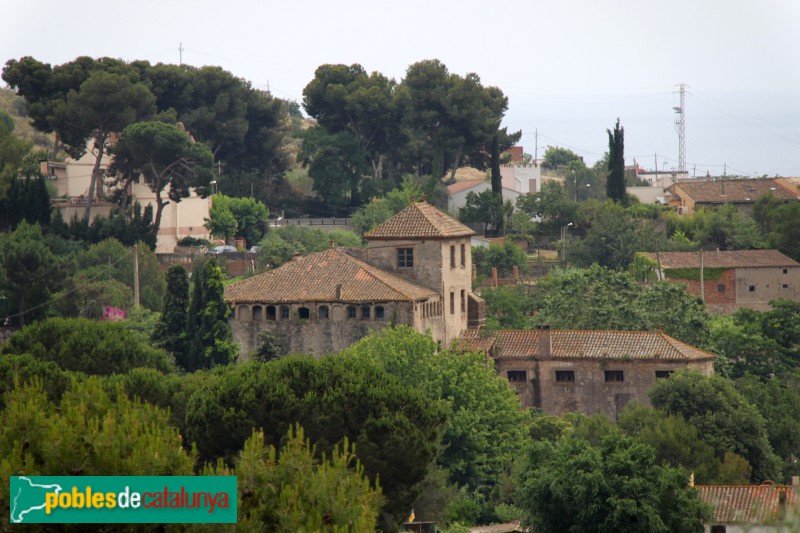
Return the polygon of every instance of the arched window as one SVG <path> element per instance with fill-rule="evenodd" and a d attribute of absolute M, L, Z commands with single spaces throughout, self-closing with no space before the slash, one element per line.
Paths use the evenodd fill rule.
<path fill-rule="evenodd" d="M 318 312 L 319 319 L 328 319 L 329 317 L 329 307 L 325 305 L 319 307 Z"/>
<path fill-rule="evenodd" d="M 247 321 L 250 320 L 251 315 L 249 307 L 245 305 L 240 305 L 238 310 L 238 314 L 239 320 L 243 321 Z"/>
<path fill-rule="evenodd" d="M 353 319 L 357 318 L 357 310 L 355 306 L 348 306 L 347 311 L 347 315 L 348 319 Z"/>
<path fill-rule="evenodd" d="M 252 320 L 255 321 L 262 321 L 263 319 L 263 310 L 262 306 L 258 305 L 254 305 L 252 309 Z"/>
<path fill-rule="evenodd" d="M 375 309 L 375 319 L 378 320 L 384 320 L 385 311 L 383 306 L 376 306 Z"/>
<path fill-rule="evenodd" d="M 310 317 L 310 312 L 309 308 L 305 307 L 300 307 L 298 310 L 298 317 L 301 319 L 309 319 Z"/>
<path fill-rule="evenodd" d="M 361 319 L 365 320 L 369 320 L 370 318 L 370 306 L 366 305 L 365 305 L 361 307 Z"/>
<path fill-rule="evenodd" d="M 291 318 L 290 317 L 290 308 L 287 306 L 281 306 L 280 311 L 280 316 L 282 320 Z"/>
<path fill-rule="evenodd" d="M 276 319 L 276 310 L 275 306 L 267 306 L 266 309 L 266 317 L 267 321 L 275 321 Z"/>

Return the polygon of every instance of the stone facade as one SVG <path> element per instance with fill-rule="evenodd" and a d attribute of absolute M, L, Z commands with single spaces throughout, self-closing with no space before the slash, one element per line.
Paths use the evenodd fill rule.
<path fill-rule="evenodd" d="M 664 279 L 684 285 L 689 293 L 701 296 L 710 312 L 722 314 L 732 313 L 741 308 L 748 308 L 760 311 L 768 310 L 770 301 L 780 299 L 800 301 L 800 264 L 774 250 L 746 250 L 744 251 L 703 252 L 704 278 L 701 290 L 700 275 L 700 254 L 696 252 L 666 252 L 659 255 L 652 253 L 642 253 L 655 264 L 660 260 Z"/>
<path fill-rule="evenodd" d="M 551 330 L 544 328 L 540 330 L 486 332 L 470 331 L 457 341 L 462 348 L 473 351 L 482 351 L 493 359 L 498 375 L 507 379 L 518 395 L 523 408 L 537 407 L 550 415 L 559 416 L 569 412 L 581 412 L 587 414 L 601 413 L 613 420 L 630 401 L 634 400 L 649 406 L 648 392 L 658 379 L 666 378 L 676 370 L 693 369 L 708 375 L 713 373 L 713 355 L 671 338 L 662 332 L 626 331 L 587 331 Z"/>
<path fill-rule="evenodd" d="M 499 375 L 508 379 L 511 385 L 516 391 L 523 407 L 536 407 L 551 415 L 558 416 L 571 412 L 581 412 L 590 415 L 600 413 L 613 420 L 630 401 L 635 400 L 644 405 L 650 405 L 648 393 L 657 380 L 667 376 L 676 370 L 690 368 L 708 375 L 713 374 L 713 364 L 711 360 L 699 362 L 646 360 L 588 360 L 579 358 L 552 360 L 505 358 L 495 358 L 495 367 Z M 607 381 L 606 371 L 611 379 L 618 379 L 621 375 L 622 381 Z M 575 381 L 567 381 L 571 376 Z"/>

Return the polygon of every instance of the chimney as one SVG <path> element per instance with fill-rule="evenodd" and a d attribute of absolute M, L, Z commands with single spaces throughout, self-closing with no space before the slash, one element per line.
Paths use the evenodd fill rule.
<path fill-rule="evenodd" d="M 540 325 L 539 328 L 539 344 L 538 355 L 541 357 L 550 357 L 552 351 L 551 346 L 551 334 L 550 325 Z"/>
<path fill-rule="evenodd" d="M 333 240 L 329 240 L 329 245 L 332 250 L 335 246 L 335 241 Z"/>
<path fill-rule="evenodd" d="M 294 252 L 292 255 L 292 261 L 296 261 L 299 260 L 302 255 L 300 252 Z"/>
<path fill-rule="evenodd" d="M 423 194 L 422 197 L 422 202 L 425 203 L 427 202 L 427 194 Z"/>
<path fill-rule="evenodd" d="M 493 288 L 497 289 L 498 285 L 498 272 L 496 267 L 492 267 L 491 271 L 492 275 L 492 278 Z"/>
<path fill-rule="evenodd" d="M 337 301 L 342 299 L 342 286 L 341 284 L 337 284 L 335 288 L 335 298 Z"/>

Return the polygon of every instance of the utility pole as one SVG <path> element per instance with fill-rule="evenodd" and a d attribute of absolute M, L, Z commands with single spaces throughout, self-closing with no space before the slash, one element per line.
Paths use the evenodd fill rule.
<path fill-rule="evenodd" d="M 675 127 L 678 134 L 679 142 L 679 172 L 683 174 L 686 172 L 686 150 L 685 127 L 685 101 L 686 85 L 682 82 L 679 86 L 679 96 L 680 94 L 679 106 L 673 108 L 676 114 L 675 121 Z"/>
<path fill-rule="evenodd" d="M 178 52 L 179 50 L 179 65 L 182 65 L 182 54 L 184 50 L 184 49 L 182 46 L 182 41 L 179 45 Z"/>
<path fill-rule="evenodd" d="M 140 304 L 140 297 L 139 274 L 138 247 L 137 245 L 134 245 L 134 278 L 133 282 L 134 308 L 138 308 Z"/>
<path fill-rule="evenodd" d="M 534 163 L 534 167 L 538 166 L 537 159 L 538 161 L 538 128 L 536 128 L 535 131 L 535 144 Z"/>

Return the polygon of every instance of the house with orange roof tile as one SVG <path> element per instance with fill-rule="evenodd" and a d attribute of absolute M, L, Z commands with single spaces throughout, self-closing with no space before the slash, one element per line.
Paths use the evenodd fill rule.
<path fill-rule="evenodd" d="M 287 353 L 303 353 L 322 355 L 343 349 L 375 330 L 394 324 L 404 324 L 429 335 L 445 348 L 469 327 L 480 327 L 484 318 L 483 301 L 471 291 L 471 254 L 470 241 L 474 231 L 424 201 L 414 203 L 365 235 L 367 247 L 357 252 L 336 248 L 294 259 L 285 265 L 226 287 L 225 298 L 232 310 L 230 321 L 235 341 L 240 345 L 240 357 L 245 358 L 255 350 L 259 333 L 267 328 L 281 338 Z"/>
<path fill-rule="evenodd" d="M 800 525 L 800 478 L 793 476 L 791 485 L 777 485 L 771 482 L 766 482 L 760 485 L 748 486 L 715 486 L 695 485 L 700 501 L 708 505 L 712 510 L 712 516 L 705 529 L 710 533 L 776 533 L 796 531 Z"/>
<path fill-rule="evenodd" d="M 701 297 L 709 311 L 722 314 L 732 313 L 741 308 L 748 308 L 761 311 L 769 310 L 771 301 L 781 299 L 800 301 L 800 264 L 776 250 L 738 250 L 730 251 L 640 253 L 652 266 L 659 278 L 682 284 L 686 287 L 687 292 Z"/>
<path fill-rule="evenodd" d="M 712 208 L 727 204 L 732 204 L 742 213 L 750 215 L 757 200 L 762 196 L 770 194 L 782 202 L 796 201 L 800 200 L 800 191 L 797 185 L 784 178 L 759 178 L 752 179 L 683 180 L 671 185 L 665 189 L 670 206 L 675 207 L 678 215 L 690 215 L 700 208 Z"/>
<path fill-rule="evenodd" d="M 649 406 L 648 392 L 658 379 L 667 378 L 678 369 L 693 369 L 708 375 L 712 374 L 715 355 L 677 340 L 660 331 L 612 331 L 550 330 L 547 326 L 536 330 L 465 331 L 462 337 L 456 341 L 456 346 L 466 350 L 483 352 L 492 359 L 499 375 L 506 378 L 517 393 L 523 408 L 533 407 L 555 416 L 571 412 L 590 414 L 603 413 L 613 421 L 629 402 L 634 400 Z"/>

